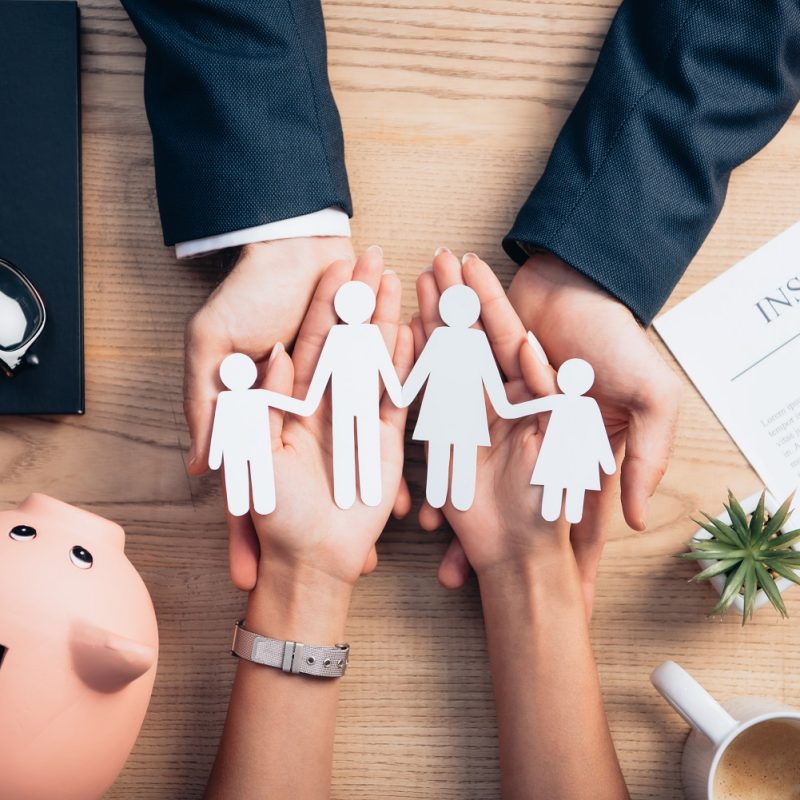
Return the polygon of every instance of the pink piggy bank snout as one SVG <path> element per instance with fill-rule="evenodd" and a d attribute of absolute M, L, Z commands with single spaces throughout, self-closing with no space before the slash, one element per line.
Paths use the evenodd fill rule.
<path fill-rule="evenodd" d="M 0 512 L 0 770 L 3 800 L 94 800 L 103 796 L 121 769 L 139 733 L 152 692 L 158 658 L 158 631 L 154 609 L 146 586 L 124 552 L 124 532 L 117 524 L 43 495 L 34 494 L 13 511 Z"/>

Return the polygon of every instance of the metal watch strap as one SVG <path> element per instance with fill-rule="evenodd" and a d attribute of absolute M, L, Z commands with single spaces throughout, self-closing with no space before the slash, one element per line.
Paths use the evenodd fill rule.
<path fill-rule="evenodd" d="M 235 625 L 231 650 L 233 655 L 255 663 L 280 669 L 284 672 L 319 677 L 335 678 L 344 676 L 347 667 L 350 648 L 348 644 L 337 644 L 333 646 L 315 646 L 293 641 L 278 640 L 256 634 L 244 628 L 244 620 L 239 620 Z"/>

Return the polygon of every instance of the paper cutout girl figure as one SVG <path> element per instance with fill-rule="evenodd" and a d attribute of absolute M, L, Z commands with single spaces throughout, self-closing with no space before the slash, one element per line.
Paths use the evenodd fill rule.
<path fill-rule="evenodd" d="M 599 469 L 611 476 L 616 470 L 616 464 L 598 404 L 593 398 L 584 396 L 594 383 L 594 371 L 589 362 L 574 357 L 564 362 L 557 372 L 557 382 L 562 393 L 524 402 L 513 406 L 511 415 L 515 418 L 551 410 L 550 417 L 530 483 L 543 486 L 542 517 L 552 522 L 560 517 L 564 500 L 566 520 L 573 524 L 581 521 L 586 490 L 596 491 L 601 488 Z"/>
<path fill-rule="evenodd" d="M 393 403 L 399 406 L 401 402 L 401 385 L 379 327 L 369 322 L 377 304 L 375 294 L 368 285 L 360 281 L 349 281 L 339 288 L 334 299 L 334 307 L 343 324 L 333 326 L 326 339 L 301 412 L 307 416 L 315 412 L 330 380 L 331 400 L 334 500 L 341 509 L 351 508 L 356 498 L 356 435 L 357 447 L 358 478 L 361 500 L 368 506 L 378 506 L 382 498 L 380 435 L 380 379 Z"/>
<path fill-rule="evenodd" d="M 229 391 L 222 391 L 218 396 L 213 424 L 209 455 L 209 467 L 216 470 L 224 463 L 224 478 L 229 512 L 236 517 L 249 513 L 251 489 L 254 511 L 265 516 L 275 510 L 276 496 L 269 422 L 269 408 L 273 407 L 299 414 L 304 410 L 301 401 L 268 390 L 251 388 L 257 379 L 257 369 L 254 361 L 245 354 L 235 353 L 226 357 L 220 367 L 220 378 Z"/>
<path fill-rule="evenodd" d="M 428 442 L 426 497 L 432 507 L 441 508 L 447 500 L 452 447 L 452 483 L 450 490 L 453 507 L 466 511 L 474 500 L 478 447 L 491 445 L 484 389 L 498 415 L 507 417 L 512 413 L 499 370 L 486 335 L 482 330 L 470 328 L 480 317 L 480 302 L 476 293 L 465 285 L 456 285 L 444 290 L 439 301 L 439 314 L 445 326 L 434 329 L 403 387 L 403 405 L 409 405 L 427 382 L 413 438 Z"/>

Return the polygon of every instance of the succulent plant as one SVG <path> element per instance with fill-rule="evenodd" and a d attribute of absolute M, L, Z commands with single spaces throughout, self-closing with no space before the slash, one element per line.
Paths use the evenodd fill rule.
<path fill-rule="evenodd" d="M 800 585 L 800 578 L 794 570 L 800 569 L 800 552 L 793 549 L 792 544 L 800 539 L 800 529 L 784 533 L 780 533 L 789 516 L 793 495 L 788 498 L 772 517 L 765 514 L 765 496 L 763 492 L 756 507 L 749 517 L 730 490 L 725 508 L 731 520 L 729 524 L 701 512 L 707 521 L 693 520 L 711 535 L 710 539 L 694 539 L 690 544 L 691 550 L 676 555 L 685 559 L 713 561 L 714 563 L 693 577 L 691 581 L 703 581 L 722 574 L 726 579 L 719 601 L 712 610 L 712 614 L 725 614 L 739 592 L 743 594 L 744 604 L 742 624 L 752 617 L 757 590 L 762 589 L 773 606 L 784 617 L 788 616 L 776 579 L 780 576 Z"/>

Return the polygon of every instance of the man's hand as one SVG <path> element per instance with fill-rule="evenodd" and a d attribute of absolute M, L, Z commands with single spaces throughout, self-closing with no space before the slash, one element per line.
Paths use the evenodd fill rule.
<path fill-rule="evenodd" d="M 231 272 L 190 320 L 186 328 L 185 351 L 184 407 L 192 443 L 187 468 L 192 475 L 202 474 L 208 467 L 208 451 L 215 399 L 220 389 L 218 370 L 221 362 L 229 353 L 242 352 L 253 358 L 260 367 L 261 373 L 272 348 L 277 342 L 289 343 L 294 339 L 320 276 L 327 266 L 337 260 L 355 261 L 350 239 L 335 237 L 313 237 L 288 239 L 249 245 L 245 247 Z"/>
<path fill-rule="evenodd" d="M 648 504 L 666 470 L 681 395 L 680 381 L 659 355 L 630 311 L 593 282 L 551 254 L 532 256 L 516 275 L 509 290 L 509 296 L 524 324 L 532 330 L 555 366 L 572 357 L 582 357 L 594 366 L 597 379 L 591 393 L 599 401 L 611 440 L 626 446 L 621 479 L 623 508 L 628 525 L 637 530 L 645 530 Z"/>
<path fill-rule="evenodd" d="M 590 393 L 599 403 L 615 454 L 625 452 L 621 473 L 622 507 L 627 523 L 636 530 L 645 530 L 647 523 L 647 507 L 667 468 L 681 394 L 680 381 L 659 355 L 640 325 L 628 309 L 593 282 L 553 255 L 544 253 L 531 257 L 516 274 L 509 289 L 509 296 L 524 325 L 535 334 L 555 368 L 572 356 L 584 358 L 595 368 L 596 380 Z M 571 539 L 588 605 L 592 602 L 597 569 L 602 551 L 607 522 L 614 504 L 616 479 L 603 478 L 603 492 L 587 495 L 584 520 L 571 528 Z"/>

